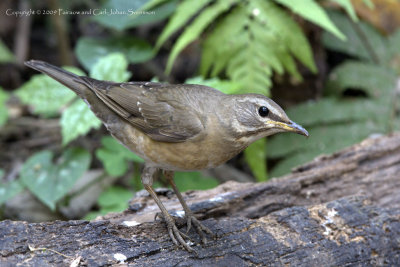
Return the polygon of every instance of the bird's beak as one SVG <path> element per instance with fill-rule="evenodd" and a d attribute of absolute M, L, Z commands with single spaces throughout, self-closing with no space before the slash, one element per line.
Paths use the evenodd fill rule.
<path fill-rule="evenodd" d="M 280 128 L 288 132 L 292 132 L 303 135 L 307 137 L 309 136 L 309 135 L 308 131 L 298 124 L 292 121 L 289 121 L 289 123 L 278 122 L 274 122 L 278 128 Z"/>

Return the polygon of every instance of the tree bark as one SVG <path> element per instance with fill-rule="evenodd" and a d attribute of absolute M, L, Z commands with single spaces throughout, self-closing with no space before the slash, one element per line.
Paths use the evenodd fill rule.
<path fill-rule="evenodd" d="M 137 266 L 400 266 L 400 134 L 364 140 L 365 141 L 329 156 L 320 156 L 309 163 L 297 168 L 288 176 L 257 184 L 228 182 L 208 191 L 190 191 L 183 194 L 191 208 L 217 236 L 204 245 L 194 245 L 195 254 L 175 247 L 169 238 L 163 221 L 153 221 L 158 209 L 146 192 L 140 192 L 131 200 L 129 209 L 121 213 L 110 214 L 91 222 L 83 221 L 60 221 L 41 223 L 30 223 L 18 221 L 0 221 L 0 266 L 68 266 L 74 262 L 75 266 L 117 266 L 126 264 Z M 165 205 L 173 214 L 182 209 L 170 189 L 157 190 Z M 201 240 L 192 229 L 189 234 L 195 244 Z M 176 218 L 180 225 L 182 219 Z"/>

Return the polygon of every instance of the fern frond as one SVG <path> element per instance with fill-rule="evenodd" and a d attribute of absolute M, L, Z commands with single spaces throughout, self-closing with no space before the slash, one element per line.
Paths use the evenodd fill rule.
<path fill-rule="evenodd" d="M 365 22 L 359 22 L 355 28 L 350 19 L 340 12 L 329 11 L 329 15 L 331 19 L 337 26 L 348 38 L 347 42 L 345 42 L 336 38 L 331 34 L 324 32 L 323 37 L 323 41 L 325 46 L 330 49 L 333 50 L 348 54 L 361 59 L 365 59 L 375 64 L 378 62 L 381 64 L 390 60 L 390 56 L 387 52 L 388 45 L 386 38 L 373 27 Z"/>
<path fill-rule="evenodd" d="M 338 91 L 348 88 L 362 88 L 369 96 L 374 97 L 391 94 L 397 78 L 395 73 L 392 69 L 371 63 L 367 63 L 358 61 L 351 61 L 349 60 L 334 69 L 327 84 L 327 88 L 332 91 L 331 87 Z"/>
<path fill-rule="evenodd" d="M 211 76 L 217 76 L 234 56 L 238 48 L 241 48 L 245 41 L 242 33 L 247 21 L 246 10 L 239 5 L 230 12 L 230 14 L 223 18 L 212 31 L 203 43 L 203 53 L 200 72 L 203 76 L 207 76 L 209 70 L 212 70 Z M 236 38 L 232 38 L 232 36 L 236 36 Z"/>
<path fill-rule="evenodd" d="M 284 11 L 270 1 L 266 1 L 258 0 L 257 2 L 259 7 L 261 8 L 261 12 L 265 13 L 265 16 L 256 16 L 260 20 L 267 20 L 265 21 L 260 21 L 272 26 L 269 27 L 273 33 L 280 38 L 280 43 L 284 44 L 293 55 L 301 62 L 307 67 L 314 72 L 316 72 L 316 66 L 315 66 L 311 49 L 309 43 L 298 24 Z M 277 46 L 278 50 L 281 45 L 280 45 Z M 290 73 L 293 75 L 295 73 Z"/>
<path fill-rule="evenodd" d="M 358 88 L 366 93 L 366 97 L 339 98 L 337 97 L 323 98 L 317 102 L 304 103 L 287 110 L 288 116 L 306 127 L 313 138 L 311 142 L 306 142 L 294 135 L 279 135 L 274 137 L 268 142 L 269 156 L 273 158 L 286 157 L 283 161 L 277 164 L 273 171 L 273 175 L 283 174 L 295 166 L 307 161 L 307 157 L 313 158 L 317 155 L 331 153 L 346 146 L 360 141 L 373 133 L 387 133 L 399 127 L 395 123 L 400 121 L 399 116 L 394 115 L 395 105 L 393 104 L 397 77 L 394 71 L 386 67 L 367 62 L 349 61 L 335 68 L 331 73 L 328 85 L 338 96 L 347 88 Z"/>
<path fill-rule="evenodd" d="M 328 16 L 322 7 L 314 0 L 303 0 L 299 1 L 287 0 L 273 0 L 285 6 L 302 17 L 330 32 L 340 39 L 342 40 L 346 40 L 346 36 L 342 33 L 340 31 L 333 23 Z"/>
<path fill-rule="evenodd" d="M 232 0 L 228 1 L 218 1 L 213 5 L 209 6 L 201 12 L 201 13 L 190 25 L 186 27 L 185 31 L 180 36 L 176 42 L 169 56 L 167 64 L 166 71 L 168 73 L 171 71 L 173 63 L 178 55 L 186 46 L 197 38 L 220 14 L 226 11 L 234 4 L 240 0 Z"/>
<path fill-rule="evenodd" d="M 213 0 L 200 0 L 194 1 L 190 0 L 186 0 L 181 3 L 178 7 L 172 18 L 170 20 L 158 39 L 154 50 L 158 50 L 170 36 L 185 25 L 191 18 L 205 6 Z"/>
<path fill-rule="evenodd" d="M 302 79 L 296 66 L 293 56 L 313 71 L 316 71 L 310 46 L 300 28 L 288 14 L 271 1 L 255 0 L 239 3 L 231 13 L 220 20 L 203 44 L 204 45 L 201 72 L 204 77 L 211 71 L 211 76 L 216 76 L 225 68 L 226 74 L 234 81 L 241 83 L 244 91 L 263 93 L 269 95 L 268 89 L 272 84 L 270 78 L 273 71 L 282 74 L 285 70 L 298 79 Z"/>
<path fill-rule="evenodd" d="M 351 0 L 332 0 L 330 1 L 335 2 L 344 8 L 344 9 L 348 15 L 353 21 L 358 22 L 358 18 L 351 2 Z"/>

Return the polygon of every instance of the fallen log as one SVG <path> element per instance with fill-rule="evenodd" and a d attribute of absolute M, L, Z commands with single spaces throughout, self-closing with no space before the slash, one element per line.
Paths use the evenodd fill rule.
<path fill-rule="evenodd" d="M 121 213 L 110 214 L 91 222 L 83 221 L 60 221 L 41 223 L 30 223 L 18 221 L 0 221 L 0 266 L 67 266 L 73 264 L 77 266 L 115 266 L 127 264 L 134 266 L 317 266 L 400 266 L 400 133 L 367 140 L 329 156 L 321 156 L 309 163 L 299 167 L 287 176 L 260 184 L 228 182 L 208 191 L 190 191 L 183 194 L 192 209 L 217 236 L 204 245 L 194 245 L 195 253 L 189 253 L 174 246 L 167 235 L 163 222 L 153 220 L 158 209 L 146 192 L 141 192 L 132 199 L 128 210 Z M 180 214 L 180 205 L 169 189 L 157 191 L 172 214 Z M 196 243 L 200 241 L 195 232 L 191 231 L 189 235 Z"/>

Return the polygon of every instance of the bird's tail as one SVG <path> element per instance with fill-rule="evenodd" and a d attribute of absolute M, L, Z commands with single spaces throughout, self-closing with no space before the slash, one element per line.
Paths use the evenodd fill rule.
<path fill-rule="evenodd" d="M 43 61 L 35 60 L 25 61 L 25 65 L 43 73 L 49 76 L 64 85 L 71 89 L 80 96 L 84 97 L 86 90 L 88 90 L 90 86 L 86 81 L 79 76 L 73 73 L 60 68 Z"/>

